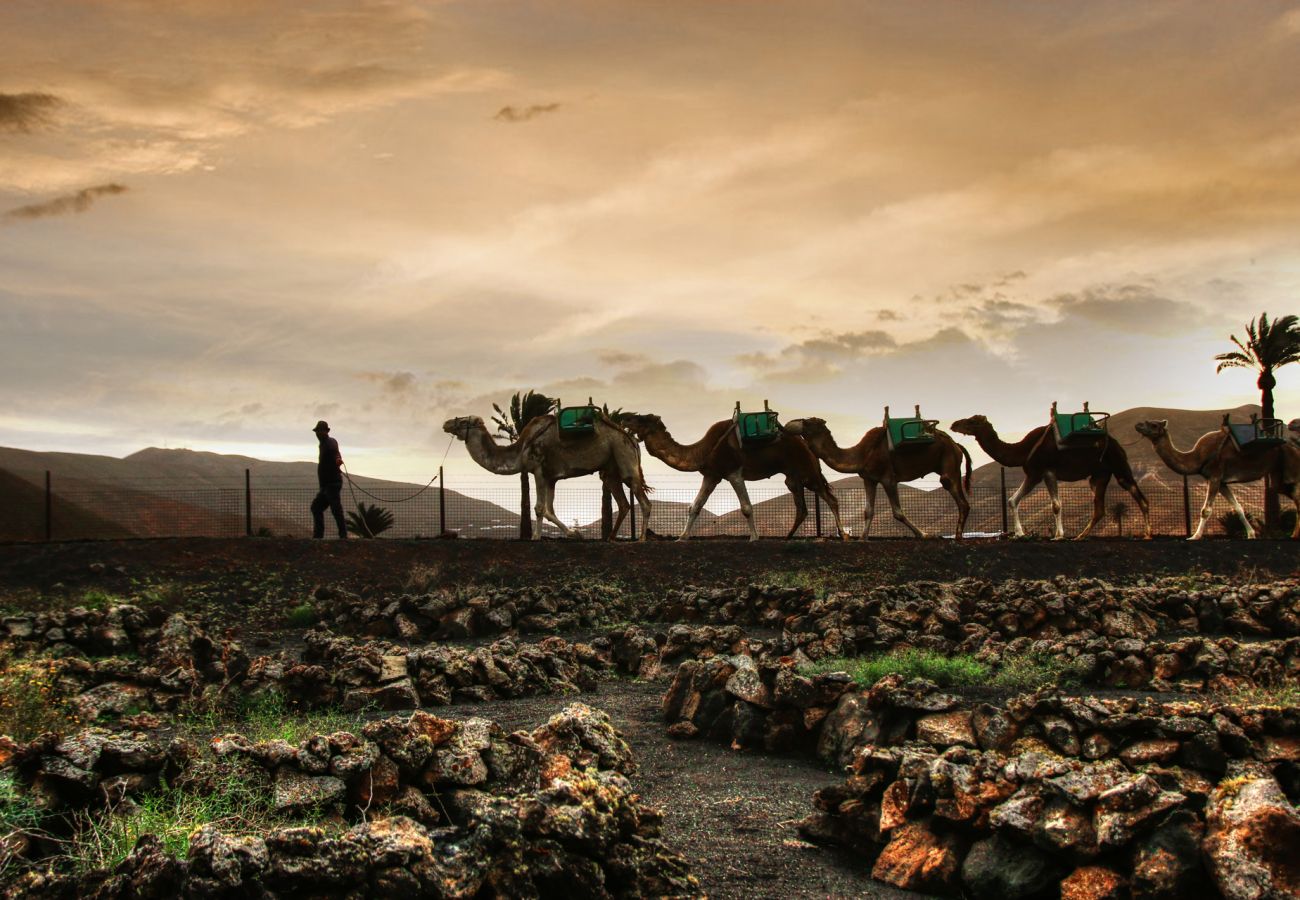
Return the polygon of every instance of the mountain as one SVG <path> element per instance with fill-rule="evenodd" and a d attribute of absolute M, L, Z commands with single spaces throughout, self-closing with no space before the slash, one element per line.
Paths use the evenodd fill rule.
<path fill-rule="evenodd" d="M 265 529 L 275 534 L 310 535 L 309 505 L 317 490 L 315 462 L 268 462 L 249 457 L 180 449 L 148 448 L 121 459 L 105 456 L 0 448 L 0 504 L 16 512 L 0 524 L 0 539 L 33 539 L 44 534 L 44 473 L 51 470 L 54 508 L 53 531 L 54 538 L 145 536 L 237 536 L 245 533 L 245 470 L 250 473 L 254 531 Z M 435 484 L 404 503 L 393 502 L 420 492 L 423 486 L 353 475 L 343 491 L 345 511 L 361 501 L 391 508 L 397 517 L 391 536 L 437 535 L 441 488 Z M 445 492 L 446 526 L 467 535 L 517 534 L 519 514 L 499 505 L 449 490 Z"/>

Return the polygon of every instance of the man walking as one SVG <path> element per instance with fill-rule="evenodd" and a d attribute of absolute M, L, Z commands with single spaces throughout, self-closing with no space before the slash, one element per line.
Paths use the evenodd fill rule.
<path fill-rule="evenodd" d="M 319 441 L 318 480 L 320 490 L 312 502 L 311 511 L 313 518 L 313 539 L 324 538 L 324 510 L 329 507 L 337 524 L 340 539 L 347 539 L 347 530 L 341 502 L 342 475 L 341 470 L 343 463 L 337 441 L 329 436 L 329 425 L 323 420 L 317 422 L 313 430 Z"/>

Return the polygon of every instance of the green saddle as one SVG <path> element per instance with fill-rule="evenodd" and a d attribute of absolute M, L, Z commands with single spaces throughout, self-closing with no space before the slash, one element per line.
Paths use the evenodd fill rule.
<path fill-rule="evenodd" d="M 1230 436 L 1238 450 L 1245 452 L 1279 446 L 1287 442 L 1285 422 L 1279 419 L 1266 419 L 1253 415 L 1249 423 L 1231 423 L 1229 417 L 1225 413 L 1223 426 Z"/>
<path fill-rule="evenodd" d="M 589 434 L 595 431 L 595 424 L 599 414 L 599 409 L 589 400 L 589 404 L 580 406 L 561 407 L 557 415 L 557 420 L 561 434 L 571 434 L 569 435 Z"/>
<path fill-rule="evenodd" d="M 1051 421 L 1057 445 L 1061 448 L 1097 445 L 1108 437 L 1108 425 L 1109 413 L 1091 411 L 1086 401 L 1082 411 L 1071 413 L 1060 413 L 1057 408 L 1057 404 L 1053 401 L 1051 413 Z"/>
<path fill-rule="evenodd" d="M 884 424 L 888 434 L 888 442 L 891 449 L 902 446 L 934 443 L 936 439 L 937 420 L 922 419 L 918 404 L 915 408 L 915 416 L 898 418 L 889 416 L 889 407 L 885 407 Z"/>
<path fill-rule="evenodd" d="M 739 439 L 742 445 L 757 445 L 769 443 L 776 440 L 782 434 L 777 411 L 771 411 L 765 399 L 763 412 L 743 412 L 738 401 L 733 416 Z"/>

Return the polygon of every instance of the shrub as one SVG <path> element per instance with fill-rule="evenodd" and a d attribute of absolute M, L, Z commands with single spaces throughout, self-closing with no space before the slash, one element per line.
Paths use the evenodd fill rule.
<path fill-rule="evenodd" d="M 356 511 L 348 511 L 346 518 L 348 527 L 350 531 L 364 538 L 373 538 L 393 527 L 394 517 L 392 512 L 375 504 L 367 504 L 363 502 L 358 502 Z"/>
<path fill-rule="evenodd" d="M 868 687 L 887 675 L 897 674 L 907 678 L 923 678 L 934 682 L 942 687 L 988 683 L 990 671 L 986 665 L 967 654 L 947 655 L 928 650 L 909 648 L 878 655 L 858 658 L 837 658 L 822 660 L 804 668 L 805 675 L 844 670 L 851 675 L 860 687 Z"/>
<path fill-rule="evenodd" d="M 0 734 L 7 734 L 19 741 L 28 741 L 47 731 L 66 733 L 80 726 L 80 721 L 74 713 L 58 684 L 59 662 L 47 657 L 16 660 L 0 655 Z"/>
<path fill-rule="evenodd" d="M 310 627 L 318 621 L 319 615 L 315 607 L 310 603 L 305 602 L 290 609 L 287 614 L 287 619 L 290 625 L 297 627 Z"/>
<path fill-rule="evenodd" d="M 1047 687 L 1072 686 L 1078 684 L 1080 680 L 1077 669 L 1071 661 L 1048 654 L 1027 653 L 1022 655 L 1005 656 L 1000 667 L 993 677 L 992 682 L 995 686 L 1022 691 L 1032 691 Z"/>
<path fill-rule="evenodd" d="M 5 880 L 15 865 L 29 835 L 39 832 L 44 821 L 44 812 L 35 800 L 28 794 L 20 789 L 12 771 L 0 772 L 0 881 Z"/>

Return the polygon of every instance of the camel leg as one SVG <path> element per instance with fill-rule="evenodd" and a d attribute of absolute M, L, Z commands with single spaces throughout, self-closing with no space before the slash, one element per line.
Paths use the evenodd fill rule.
<path fill-rule="evenodd" d="M 964 526 L 969 514 L 970 508 L 969 500 L 966 494 L 960 474 L 960 460 L 954 472 L 941 477 L 941 483 L 954 500 L 958 511 L 958 517 L 954 540 L 963 541 Z"/>
<path fill-rule="evenodd" d="M 1076 536 L 1075 540 L 1085 540 L 1098 523 L 1103 519 L 1105 512 L 1105 504 L 1106 490 L 1111 477 L 1109 473 L 1103 473 L 1093 476 L 1089 479 L 1093 494 L 1093 510 L 1091 519 L 1083 530 Z"/>
<path fill-rule="evenodd" d="M 754 520 L 753 509 L 742 472 L 738 471 L 727 478 L 731 484 L 739 500 L 741 511 L 747 522 L 750 533 L 750 541 L 759 541 L 759 534 Z"/>
<path fill-rule="evenodd" d="M 705 476 L 697 496 L 689 508 L 688 517 L 685 527 L 680 535 L 679 540 L 687 539 L 702 508 L 713 491 L 719 483 L 721 479 L 711 476 Z"/>
<path fill-rule="evenodd" d="M 1224 497 L 1228 499 L 1242 522 L 1246 532 L 1247 539 L 1255 539 L 1257 535 L 1244 509 L 1227 483 L 1223 483 L 1220 487 L 1220 491 Z"/>
<path fill-rule="evenodd" d="M 1133 497 L 1142 514 L 1144 522 L 1144 540 L 1153 540 L 1149 504 L 1140 488 L 1134 480 L 1121 475 L 1116 475 L 1117 483 Z"/>
<path fill-rule="evenodd" d="M 538 502 L 539 508 L 539 532 L 542 518 L 555 524 L 569 538 L 581 538 L 580 532 L 565 525 L 555 512 L 553 504 L 555 489 L 555 482 L 548 479 L 543 482 L 539 482 L 539 491 L 541 495 Z"/>
<path fill-rule="evenodd" d="M 611 541 L 615 540 L 619 530 L 628 512 L 630 505 L 623 492 L 623 484 L 616 474 L 601 472 L 600 477 L 602 482 L 611 495 L 618 509 L 607 540 Z"/>
<path fill-rule="evenodd" d="M 1007 502 L 1012 515 L 1013 529 L 1013 536 L 1018 538 L 1025 537 L 1026 533 L 1019 514 L 1019 506 L 1022 501 L 1042 479 L 1041 475 L 1032 477 L 1027 471 L 1021 485 Z"/>
<path fill-rule="evenodd" d="M 894 518 L 912 531 L 916 537 L 924 539 L 932 536 L 919 528 L 907 518 L 902 509 L 897 484 L 892 482 L 881 482 L 890 504 Z"/>
<path fill-rule="evenodd" d="M 633 499 L 640 507 L 642 512 L 642 528 L 640 540 L 648 540 L 650 532 L 650 520 L 652 505 L 644 481 L 639 478 L 629 485 Z"/>
<path fill-rule="evenodd" d="M 838 538 L 842 540 L 846 539 L 847 535 L 843 527 L 841 520 L 838 500 L 835 496 L 833 491 L 827 483 L 819 490 L 815 492 L 826 505 L 831 512 L 836 528 Z"/>
<path fill-rule="evenodd" d="M 1043 474 L 1044 485 L 1049 494 L 1054 521 L 1054 527 L 1053 540 L 1064 540 L 1064 533 L 1062 515 L 1062 507 L 1059 496 L 1059 484 L 1054 472 L 1048 471 Z"/>
<path fill-rule="evenodd" d="M 1291 540 L 1296 540 L 1300 539 L 1300 484 L 1293 491 L 1290 496 L 1296 509 L 1296 524 L 1291 535 Z"/>
<path fill-rule="evenodd" d="M 1220 486 L 1218 478 L 1207 479 L 1207 487 L 1204 502 L 1200 514 L 1200 520 L 1194 533 L 1188 540 L 1201 540 L 1212 511 L 1213 503 Z"/>
<path fill-rule="evenodd" d="M 785 482 L 791 494 L 795 509 L 795 516 L 793 524 L 786 537 L 787 541 L 793 537 L 807 516 L 807 506 L 803 486 L 788 477 Z"/>
<path fill-rule="evenodd" d="M 878 483 L 863 476 L 864 488 L 864 507 L 863 511 L 864 527 L 861 539 L 867 541 L 874 516 L 875 502 L 877 493 Z"/>

